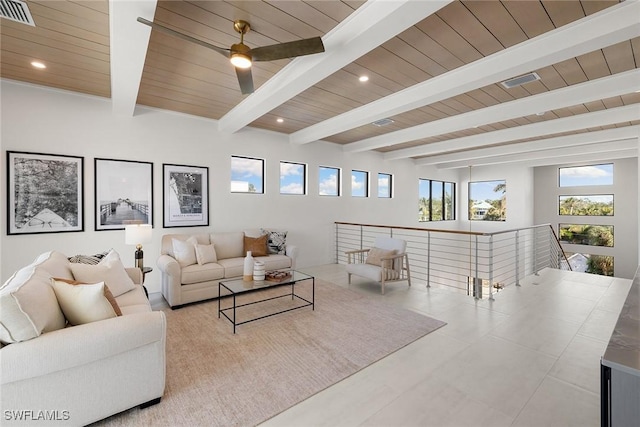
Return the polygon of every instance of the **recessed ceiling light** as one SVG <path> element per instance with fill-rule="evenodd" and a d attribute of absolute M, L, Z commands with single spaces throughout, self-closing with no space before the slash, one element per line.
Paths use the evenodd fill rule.
<path fill-rule="evenodd" d="M 276 122 L 277 121 L 279 123 L 283 123 L 284 121 L 284 119 L 282 118 L 277 118 Z"/>
<path fill-rule="evenodd" d="M 359 77 L 359 81 L 362 82 L 367 82 L 369 79 L 369 77 L 365 75 L 363 75 Z"/>
<path fill-rule="evenodd" d="M 45 69 L 46 67 L 47 66 L 43 63 L 38 61 L 32 61 L 31 64 L 34 67 L 40 69 Z"/>
<path fill-rule="evenodd" d="M 546 113 L 544 112 L 545 111 L 536 113 L 537 116 L 542 116 Z"/>

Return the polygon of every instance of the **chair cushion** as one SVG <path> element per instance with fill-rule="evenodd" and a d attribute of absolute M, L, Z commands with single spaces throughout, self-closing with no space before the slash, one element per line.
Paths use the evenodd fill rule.
<path fill-rule="evenodd" d="M 364 263 L 362 264 L 346 264 L 346 271 L 349 273 L 364 277 L 374 281 L 381 282 L 382 280 L 382 268 L 374 265 Z M 400 278 L 400 274 L 397 270 L 386 269 L 386 274 L 385 281 L 389 280 L 396 280 Z"/>
<path fill-rule="evenodd" d="M 390 250 L 374 247 L 369 250 L 365 263 L 378 266 L 382 266 L 382 258 L 392 256 L 396 254 L 395 248 Z M 388 261 L 386 267 L 391 267 L 392 262 Z"/>
<path fill-rule="evenodd" d="M 244 271 L 244 258 L 240 257 L 232 258 L 217 261 L 219 264 L 224 267 L 224 278 L 231 278 L 235 277 L 242 276 Z"/>
<path fill-rule="evenodd" d="M 14 273 L 0 289 L 0 342 L 7 344 L 25 341 L 39 336 L 43 333 L 65 328 L 66 321 L 58 303 L 55 293 L 50 283 L 51 274 L 39 266 L 32 264 Z"/>
<path fill-rule="evenodd" d="M 266 271 L 274 270 L 291 268 L 292 261 L 291 258 L 285 255 L 268 255 L 270 256 L 260 257 L 256 258 L 256 261 L 260 261 L 264 263 Z"/>

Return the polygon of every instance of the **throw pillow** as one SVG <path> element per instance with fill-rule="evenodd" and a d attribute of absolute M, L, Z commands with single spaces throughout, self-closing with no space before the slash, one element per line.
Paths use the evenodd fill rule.
<path fill-rule="evenodd" d="M 135 289 L 135 285 L 127 273 L 123 265 L 117 252 L 113 250 L 97 265 L 93 265 L 74 263 L 70 264 L 75 280 L 87 283 L 98 283 L 103 281 L 109 288 L 113 295 L 117 297 L 131 290 Z"/>
<path fill-rule="evenodd" d="M 65 328 L 66 322 L 50 283 L 51 275 L 40 267 L 32 264 L 21 269 L 12 275 L 0 289 L 0 342 L 7 344 L 25 341 L 39 336 L 43 333 Z"/>
<path fill-rule="evenodd" d="M 285 254 L 286 247 L 286 243 L 287 231 L 272 231 L 261 229 L 261 234 L 268 236 L 268 247 L 269 253 L 274 254 Z"/>
<path fill-rule="evenodd" d="M 68 322 L 72 325 L 79 325 L 116 317 L 117 315 L 112 306 L 104 295 L 105 282 L 101 282 L 93 284 L 71 284 L 64 281 L 59 281 L 52 278 L 52 286 L 54 290 L 59 304 Z"/>
<path fill-rule="evenodd" d="M 97 265 L 102 259 L 108 255 L 111 250 L 100 253 L 92 255 L 84 255 L 80 254 L 68 258 L 69 262 L 74 263 L 80 263 L 93 265 Z"/>
<path fill-rule="evenodd" d="M 197 262 L 201 265 L 209 263 L 213 263 L 217 262 L 217 257 L 214 245 L 210 244 L 211 245 L 201 245 L 199 244 L 195 246 L 195 250 Z"/>
<path fill-rule="evenodd" d="M 191 265 L 196 264 L 197 260 L 195 252 L 195 245 L 197 244 L 197 240 L 193 237 L 191 237 L 185 241 L 177 239 L 172 239 L 172 243 L 173 247 L 174 255 L 181 267 L 185 267 Z"/>
<path fill-rule="evenodd" d="M 106 284 L 104 287 L 104 297 L 108 300 L 117 316 L 122 316 L 121 310 L 115 298 L 110 290 Z M 53 278 L 54 281 L 59 281 L 67 283 L 71 285 L 86 285 L 90 283 L 79 282 L 80 281 L 61 278 Z"/>
<path fill-rule="evenodd" d="M 255 238 L 244 236 L 244 250 L 245 256 L 248 251 L 252 251 L 252 256 L 268 256 L 267 243 L 267 234 L 259 237 Z"/>
<path fill-rule="evenodd" d="M 387 250 L 379 248 L 374 247 L 369 250 L 365 263 L 373 265 L 382 266 L 382 262 L 381 258 L 386 257 L 392 256 L 396 254 L 396 250 Z M 386 267 L 390 268 L 392 265 L 388 261 Z"/>

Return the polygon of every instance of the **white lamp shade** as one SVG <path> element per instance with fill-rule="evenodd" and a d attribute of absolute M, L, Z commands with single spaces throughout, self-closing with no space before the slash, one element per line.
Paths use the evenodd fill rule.
<path fill-rule="evenodd" d="M 152 226 L 149 224 L 134 224 L 132 225 L 126 225 L 125 230 L 125 244 L 130 245 L 134 245 L 146 243 L 150 242 L 152 238 Z"/>

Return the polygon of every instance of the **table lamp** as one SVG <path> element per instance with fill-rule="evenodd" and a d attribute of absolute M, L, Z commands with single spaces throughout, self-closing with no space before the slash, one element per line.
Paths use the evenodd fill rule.
<path fill-rule="evenodd" d="M 142 270 L 143 268 L 143 255 L 142 244 L 145 243 L 151 242 L 152 236 L 152 226 L 149 224 L 133 224 L 131 225 L 126 225 L 125 230 L 125 244 L 130 245 L 136 245 L 136 250 L 134 255 L 135 263 L 134 265 Z"/>

